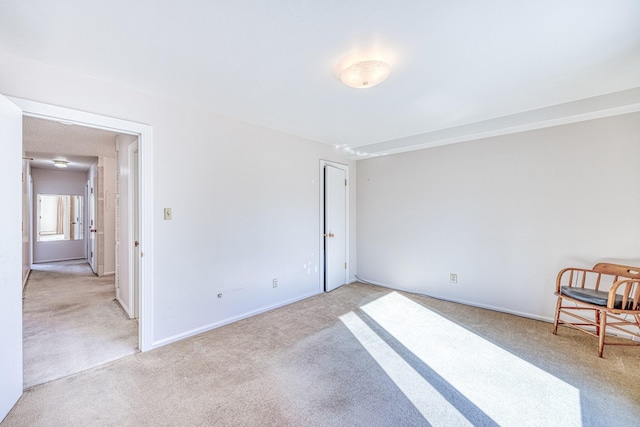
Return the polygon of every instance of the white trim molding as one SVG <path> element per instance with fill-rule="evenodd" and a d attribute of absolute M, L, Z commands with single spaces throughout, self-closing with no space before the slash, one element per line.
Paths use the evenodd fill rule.
<path fill-rule="evenodd" d="M 323 292 L 313 292 L 308 294 L 262 308 L 241 315 L 235 316 L 184 332 L 153 342 L 153 348 L 159 347 L 191 337 L 220 327 L 229 324 L 236 322 L 240 320 L 283 307 L 296 302 L 321 294 Z"/>
<path fill-rule="evenodd" d="M 340 146 L 347 154 L 349 159 L 358 160 L 424 149 L 522 132 L 540 129 L 636 112 L 640 112 L 640 87 L 626 90 L 522 112 L 493 118 L 482 121 L 464 124 L 397 139 L 352 147 L 346 146 Z"/>

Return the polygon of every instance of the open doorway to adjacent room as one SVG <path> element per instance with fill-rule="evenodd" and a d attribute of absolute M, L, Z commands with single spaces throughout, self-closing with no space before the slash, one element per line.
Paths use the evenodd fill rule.
<path fill-rule="evenodd" d="M 24 384 L 26 388 L 98 366 L 139 351 L 138 310 L 138 259 L 136 255 L 138 236 L 138 166 L 137 162 L 138 136 L 71 124 L 24 115 L 23 120 L 23 195 L 23 209 L 29 245 L 25 250 L 31 270 L 23 284 L 23 320 Z"/>

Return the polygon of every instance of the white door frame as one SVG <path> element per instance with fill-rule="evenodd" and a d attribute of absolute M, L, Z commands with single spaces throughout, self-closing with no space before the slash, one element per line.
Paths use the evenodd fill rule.
<path fill-rule="evenodd" d="M 139 226 L 140 246 L 139 293 L 140 297 L 139 306 L 139 349 L 144 352 L 153 348 L 153 250 L 153 218 L 152 211 L 153 205 L 152 136 L 152 127 L 148 125 L 100 115 L 13 97 L 6 97 L 12 102 L 22 109 L 24 116 L 39 118 L 116 132 L 137 135 L 139 147 L 139 216 L 140 222 Z"/>
<path fill-rule="evenodd" d="M 329 165 L 345 171 L 345 176 L 347 177 L 346 194 L 346 251 L 347 261 L 350 257 L 349 244 L 349 220 L 350 216 L 349 211 L 349 198 L 350 191 L 349 166 L 347 165 L 324 160 L 320 160 L 320 176 L 319 180 L 320 186 L 320 213 L 319 232 L 320 248 L 319 253 L 320 257 L 319 280 L 319 292 L 325 292 L 325 240 L 323 236 L 324 232 L 325 206 L 324 198 L 325 200 L 324 176 L 325 166 Z M 348 261 L 345 271 L 345 283 L 349 283 L 350 271 L 351 266 Z"/>

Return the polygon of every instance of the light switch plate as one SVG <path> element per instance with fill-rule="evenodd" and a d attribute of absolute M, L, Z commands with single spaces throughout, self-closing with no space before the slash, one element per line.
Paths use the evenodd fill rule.
<path fill-rule="evenodd" d="M 164 208 L 164 220 L 172 220 L 172 213 L 171 208 Z"/>

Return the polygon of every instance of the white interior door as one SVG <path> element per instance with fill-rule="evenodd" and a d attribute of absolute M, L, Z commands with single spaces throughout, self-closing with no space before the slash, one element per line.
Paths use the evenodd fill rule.
<path fill-rule="evenodd" d="M 138 142 L 136 138 L 136 142 L 131 145 L 132 150 L 130 163 L 131 167 L 131 185 L 130 185 L 132 197 L 131 198 L 132 203 L 131 216 L 131 226 L 133 241 L 133 255 L 131 259 L 132 270 L 130 276 L 130 293 L 132 296 L 132 302 L 131 306 L 132 310 L 131 316 L 138 319 L 139 311 L 139 268 L 140 256 L 139 233 L 139 192 L 138 188 L 139 178 Z"/>
<path fill-rule="evenodd" d="M 324 168 L 324 223 L 325 273 L 325 291 L 329 292 L 347 283 L 347 210 L 346 171 L 342 169 L 326 164 Z"/>
<path fill-rule="evenodd" d="M 139 291 L 140 261 L 139 238 L 139 175 L 138 171 L 139 155 L 138 137 L 131 135 L 121 135 L 117 137 L 118 151 L 118 170 L 116 226 L 117 244 L 117 262 L 116 269 L 117 299 L 130 318 L 139 318 Z"/>
<path fill-rule="evenodd" d="M 89 183 L 88 220 L 89 225 L 88 242 L 88 260 L 93 272 L 98 273 L 95 255 L 96 253 L 97 222 L 96 213 L 95 176 L 91 176 Z"/>
<path fill-rule="evenodd" d="M 0 209 L 0 223 L 2 238 L 0 238 L 0 330 L 0 411 L 0 421 L 2 421 L 22 394 L 23 386 L 22 323 L 22 258 L 22 227 L 29 227 L 29 224 L 22 224 L 22 212 L 18 209 Z M 21 181 L 22 169 L 22 110 L 5 98 L 0 95 L 0 139 L 5 163 L 0 170 L 0 197 L 4 206 L 17 207 L 22 206 L 22 185 Z"/>

